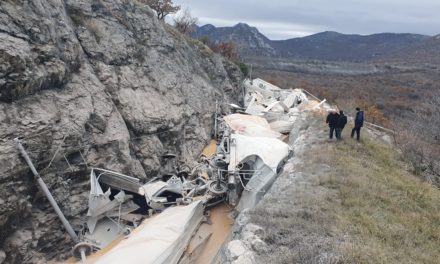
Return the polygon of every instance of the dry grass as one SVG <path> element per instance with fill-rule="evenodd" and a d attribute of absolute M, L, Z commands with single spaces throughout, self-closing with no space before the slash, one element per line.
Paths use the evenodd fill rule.
<path fill-rule="evenodd" d="M 440 191 L 408 172 L 407 165 L 400 161 L 396 154 L 389 148 L 367 139 L 363 144 L 358 144 L 352 141 L 337 145 L 334 152 L 340 155 L 333 157 L 337 168 L 336 184 L 332 181 L 331 186 L 336 186 L 340 200 L 340 214 L 338 218 L 338 227 L 348 238 L 343 247 L 344 254 L 350 263 L 439 263 L 440 249 Z"/>
<path fill-rule="evenodd" d="M 369 138 L 357 143 L 346 136 L 344 142 L 321 142 L 315 145 L 309 145 L 310 149 L 299 158 L 304 162 L 296 166 L 292 175 L 283 175 L 280 179 L 282 188 L 266 197 L 251 215 L 252 221 L 264 227 L 265 233 L 263 238 L 270 248 L 270 253 L 261 255 L 262 263 L 440 263 L 440 191 L 412 174 L 409 168 L 391 148 Z M 325 139 L 325 132 L 322 128 L 318 133 Z"/>
<path fill-rule="evenodd" d="M 251 214 L 251 221 L 263 227 L 265 232 L 262 238 L 269 246 L 269 254 L 262 254 L 259 263 L 338 263 L 341 258 L 336 247 L 340 242 L 333 228 L 337 226 L 338 207 L 334 206 L 338 198 L 335 190 L 323 185 L 323 183 L 328 184 L 331 177 L 327 177 L 331 168 L 328 164 L 328 154 L 332 150 L 326 146 L 308 144 L 317 140 L 322 139 L 324 135 L 318 135 L 314 137 L 307 137 L 307 150 L 299 157 L 300 163 L 294 166 L 294 171 L 287 169 L 278 179 L 270 191 Z M 319 126 L 320 121 L 313 123 L 304 124 L 303 129 L 313 129 Z M 323 134 L 323 130 L 318 133 Z"/>

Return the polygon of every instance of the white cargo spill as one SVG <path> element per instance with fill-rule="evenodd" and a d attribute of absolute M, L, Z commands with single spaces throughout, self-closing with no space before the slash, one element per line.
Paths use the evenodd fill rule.
<path fill-rule="evenodd" d="M 103 256 L 96 260 L 90 259 L 90 263 L 103 264 L 121 264 L 119 263 L 142 264 L 177 263 L 181 257 L 192 236 L 201 223 L 203 216 L 203 206 L 202 201 L 196 201 L 187 206 L 182 206 L 170 207 L 150 221 L 145 222 L 138 227 L 125 239 Z"/>
<path fill-rule="evenodd" d="M 269 112 L 277 112 L 281 113 L 284 112 L 288 113 L 290 108 L 301 107 L 307 104 L 308 98 L 301 89 L 287 89 L 283 90 L 271 84 L 260 79 L 256 79 L 252 80 L 244 80 L 245 92 L 245 100 L 246 114 L 265 116 Z"/>
<path fill-rule="evenodd" d="M 284 159 L 288 157 L 290 149 L 288 145 L 281 141 L 282 133 L 286 134 L 290 132 L 293 128 L 299 112 L 299 108 L 307 105 L 308 101 L 307 96 L 299 89 L 295 89 L 283 90 L 261 79 L 245 80 L 245 105 L 247 115 L 235 114 L 223 117 L 229 128 L 233 131 L 230 137 L 230 147 L 228 171 L 233 172 L 241 171 L 244 167 L 247 182 L 245 186 L 239 203 L 236 209 L 241 211 L 247 208 L 253 208 L 264 195 L 275 180 L 279 169 L 282 164 Z"/>
<path fill-rule="evenodd" d="M 284 133 L 285 134 L 290 133 L 294 126 L 294 122 L 286 121 L 282 120 L 278 120 L 278 121 L 271 122 L 270 125 L 271 129 L 280 133 Z"/>
<path fill-rule="evenodd" d="M 261 117 L 249 115 L 237 114 L 233 114 L 224 117 L 226 124 L 237 134 L 246 136 L 259 137 L 276 138 L 280 138 L 281 134 L 271 129 L 271 127 L 267 121 L 267 120 Z"/>

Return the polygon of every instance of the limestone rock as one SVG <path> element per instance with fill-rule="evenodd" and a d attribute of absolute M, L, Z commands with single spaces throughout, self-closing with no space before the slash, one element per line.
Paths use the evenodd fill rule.
<path fill-rule="evenodd" d="M 252 241 L 259 239 L 258 237 L 262 235 L 263 233 L 263 229 L 257 225 L 256 225 L 252 223 L 248 223 L 241 229 L 240 236 L 239 236 L 242 241 L 246 243 L 250 248 L 252 244 Z"/>
<path fill-rule="evenodd" d="M 256 262 L 254 256 L 252 252 L 248 251 L 241 255 L 234 261 L 233 260 L 232 264 L 255 264 Z"/>
<path fill-rule="evenodd" d="M 251 241 L 251 246 L 253 250 L 259 254 L 266 253 L 268 249 L 267 244 L 259 238 L 255 238 L 255 239 Z"/>
<path fill-rule="evenodd" d="M 226 252 L 226 256 L 227 260 L 232 261 L 237 259 L 237 258 L 245 253 L 247 249 L 246 248 L 242 241 L 238 240 L 233 240 L 227 244 Z"/>
<path fill-rule="evenodd" d="M 251 223 L 245 225 L 242 231 L 244 233 L 251 233 L 255 235 L 260 236 L 264 233 L 263 228 L 255 224 Z"/>

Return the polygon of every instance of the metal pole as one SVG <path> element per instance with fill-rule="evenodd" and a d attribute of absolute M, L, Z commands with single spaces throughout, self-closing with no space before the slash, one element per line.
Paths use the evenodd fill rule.
<path fill-rule="evenodd" d="M 80 253 L 81 255 L 81 259 L 82 263 L 85 263 L 83 264 L 87 263 L 86 254 L 84 249 L 81 249 Z"/>
<path fill-rule="evenodd" d="M 58 205 L 51 194 L 49 190 L 37 171 L 25 150 L 20 141 L 18 138 L 13 139 L 16 143 L 18 148 L 26 162 L 30 168 L 41 189 L 46 196 L 65 228 L 71 237 L 74 241 L 78 241 L 78 237 L 73 229 L 61 211 Z"/>
<path fill-rule="evenodd" d="M 217 140 L 217 132 L 218 134 L 217 127 L 218 125 L 217 124 L 218 120 L 217 122 L 218 114 L 218 102 L 216 99 L 215 104 L 215 114 L 214 119 L 215 117 L 214 122 L 214 139 Z"/>
<path fill-rule="evenodd" d="M 321 100 L 317 97 L 315 96 L 311 93 L 303 88 L 301 88 L 301 89 L 312 97 L 320 102 Z"/>
<path fill-rule="evenodd" d="M 249 78 L 251 82 L 252 85 L 252 66 L 254 65 L 250 64 L 250 67 Z"/>

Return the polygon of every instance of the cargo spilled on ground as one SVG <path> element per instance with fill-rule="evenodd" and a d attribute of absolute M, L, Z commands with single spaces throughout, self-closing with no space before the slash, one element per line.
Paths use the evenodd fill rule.
<path fill-rule="evenodd" d="M 62 212 L 59 216 L 72 239 L 77 242 L 73 250 L 74 257 L 88 263 L 119 263 L 127 260 L 133 263 L 172 263 L 233 262 L 242 260 L 255 261 L 251 251 L 236 255 L 232 254 L 228 242 L 232 237 L 233 226 L 224 223 L 230 223 L 243 212 L 255 207 L 276 179 L 285 162 L 292 154 L 289 144 L 289 134 L 301 113 L 318 112 L 327 107 L 324 102 L 310 101 L 301 89 L 283 90 L 260 79 L 244 81 L 244 106 L 230 104 L 228 112 L 221 111 L 219 106 L 214 117 L 213 139 L 203 152 L 197 164 L 192 167 L 177 162 L 175 154 L 169 153 L 162 156 L 165 161 L 161 174 L 145 183 L 141 182 L 138 178 L 101 168 L 92 168 L 90 172 L 90 190 L 88 208 L 84 229 L 72 231 L 70 224 L 63 219 Z M 27 158 L 28 163 L 32 168 L 32 162 Z M 26 156 L 25 149 L 21 153 Z M 76 262 L 73 258 L 68 262 Z"/>

